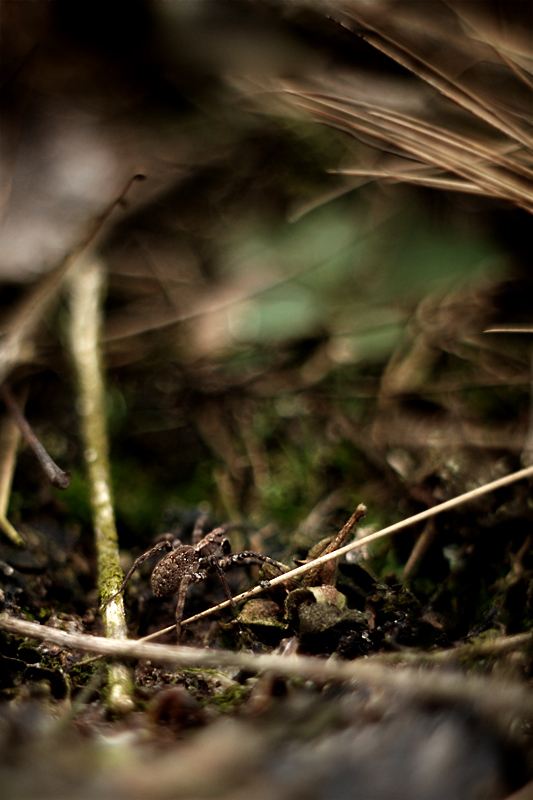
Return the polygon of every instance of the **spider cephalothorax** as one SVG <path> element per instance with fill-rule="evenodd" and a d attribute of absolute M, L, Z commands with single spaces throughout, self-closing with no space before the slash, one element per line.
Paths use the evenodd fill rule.
<path fill-rule="evenodd" d="M 201 527 L 197 524 L 193 536 L 193 545 L 182 544 L 179 539 L 166 538 L 136 559 L 118 591 L 106 601 L 106 605 L 123 590 L 137 567 L 151 556 L 164 549 L 169 551 L 154 568 L 151 575 L 151 585 L 154 596 L 167 597 L 177 594 L 176 617 L 176 626 L 179 639 L 181 631 L 181 623 L 187 589 L 192 584 L 201 582 L 207 578 L 209 571 L 216 570 L 229 600 L 234 603 L 223 571 L 234 564 L 243 563 L 267 563 L 274 566 L 281 572 L 285 572 L 287 568 L 278 562 L 255 551 L 246 551 L 232 554 L 230 544 L 224 528 L 217 528 L 202 537 Z"/>

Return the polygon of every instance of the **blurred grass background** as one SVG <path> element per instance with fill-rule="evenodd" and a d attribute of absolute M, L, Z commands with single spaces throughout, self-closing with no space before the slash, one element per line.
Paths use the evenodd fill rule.
<path fill-rule="evenodd" d="M 482 333 L 490 324 L 531 322 L 529 260 L 531 239 L 527 176 L 530 169 L 530 62 L 524 42 L 531 19 L 527 3 L 487 4 L 385 2 L 326 5 L 318 3 L 81 3 L 23 4 L 2 2 L 3 201 L 2 302 L 6 316 L 79 241 L 82 234 L 136 172 L 147 176 L 113 214 L 98 245 L 108 269 L 104 338 L 118 523 L 124 544 L 145 542 L 195 507 L 207 508 L 220 520 L 248 519 L 285 548 L 323 500 L 334 496 L 320 524 L 334 527 L 359 500 L 368 503 L 372 522 L 384 524 L 517 465 L 528 433 L 530 362 L 528 336 Z M 31 378 L 28 412 L 59 457 L 74 467 L 73 487 L 60 499 L 80 521 L 87 520 L 70 365 L 63 355 L 64 301 L 59 297 L 11 379 Z M 16 518 L 28 504 L 27 480 L 40 481 L 22 455 L 11 509 Z"/>

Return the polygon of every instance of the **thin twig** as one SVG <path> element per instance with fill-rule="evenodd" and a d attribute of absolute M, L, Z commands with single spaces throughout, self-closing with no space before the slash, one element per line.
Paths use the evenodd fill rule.
<path fill-rule="evenodd" d="M 71 476 L 70 472 L 63 471 L 52 459 L 36 435 L 24 416 L 20 407 L 14 396 L 8 386 L 5 385 L 0 389 L 5 405 L 19 429 L 24 439 L 37 458 L 44 472 L 54 486 L 65 491 L 70 485 Z"/>
<path fill-rule="evenodd" d="M 18 619 L 2 614 L 0 618 L 0 628 L 14 634 L 42 641 L 49 641 L 61 647 L 115 658 L 143 660 L 184 668 L 221 668 L 233 666 L 252 672 L 265 671 L 285 677 L 297 677 L 322 683 L 333 681 L 348 682 L 357 681 L 367 685 L 397 692 L 421 702 L 434 702 L 474 706 L 480 713 L 501 720 L 502 715 L 510 716 L 515 720 L 533 715 L 533 695 L 528 688 L 486 676 L 472 676 L 460 673 L 407 668 L 393 669 L 370 660 L 360 659 L 350 662 L 332 659 L 325 660 L 311 657 L 256 654 L 144 643 L 139 641 L 106 638 L 67 633 L 57 629 Z"/>
<path fill-rule="evenodd" d="M 437 530 L 435 525 L 435 521 L 431 518 L 417 540 L 405 565 L 402 576 L 402 582 L 408 581 L 416 571 L 421 561 L 433 542 L 435 538 Z"/>
<path fill-rule="evenodd" d="M 106 424 L 105 394 L 99 348 L 99 338 L 101 323 L 101 302 L 104 280 L 104 268 L 95 253 L 89 253 L 80 259 L 71 277 L 70 326 L 70 346 L 79 386 L 79 405 L 89 483 L 98 565 L 98 583 L 101 600 L 105 600 L 117 592 L 123 577 L 119 564 L 118 540 L 112 502 Z M 127 711 L 132 705 L 130 675 L 123 665 L 115 664 L 110 668 L 109 681 L 109 701 L 114 710 Z M 118 595 L 102 611 L 106 636 L 127 639 L 127 629 L 122 595 Z"/>
<path fill-rule="evenodd" d="M 90 220 L 85 235 L 77 246 L 68 253 L 58 266 L 36 283 L 16 306 L 8 319 L 3 322 L 2 329 L 3 335 L 0 342 L 0 382 L 4 381 L 17 364 L 28 360 L 32 352 L 30 342 L 35 330 L 45 314 L 59 297 L 60 289 L 64 279 L 78 259 L 102 232 L 106 224 L 116 208 L 124 205 L 125 199 L 133 184 L 138 181 L 144 179 L 144 175 L 134 175 L 125 185 L 121 192 L 97 218 Z"/>

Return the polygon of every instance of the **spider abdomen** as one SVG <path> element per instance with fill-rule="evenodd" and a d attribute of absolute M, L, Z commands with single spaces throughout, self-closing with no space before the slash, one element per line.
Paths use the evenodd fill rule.
<path fill-rule="evenodd" d="M 161 597 L 167 596 L 171 596 L 177 593 L 185 576 L 190 576 L 194 574 L 198 566 L 199 559 L 197 551 L 193 546 L 187 545 L 181 545 L 167 554 L 155 567 L 151 576 L 151 585 L 154 595 Z"/>

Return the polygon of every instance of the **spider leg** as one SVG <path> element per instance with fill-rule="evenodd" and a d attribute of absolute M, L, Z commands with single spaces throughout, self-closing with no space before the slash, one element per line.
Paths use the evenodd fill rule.
<path fill-rule="evenodd" d="M 218 575 L 225 592 L 230 602 L 232 607 L 235 607 L 235 603 L 232 596 L 222 567 L 218 560 L 215 559 L 213 565 Z"/>
<path fill-rule="evenodd" d="M 192 535 L 192 544 L 195 546 L 201 541 L 204 536 L 203 527 L 208 518 L 208 515 L 204 513 L 199 515 L 196 519 Z"/>
<path fill-rule="evenodd" d="M 126 586 L 134 572 L 142 563 L 162 549 L 171 550 L 173 545 L 167 540 L 163 540 L 135 560 L 132 566 L 126 575 L 119 589 L 112 596 L 108 598 L 106 602 L 102 604 L 102 609 L 106 606 L 125 589 Z"/>
<path fill-rule="evenodd" d="M 235 604 L 225 577 L 224 570 L 234 564 L 243 563 L 253 563 L 257 564 L 268 563 L 275 567 L 282 573 L 288 569 L 280 563 L 268 557 L 253 551 L 243 551 L 243 552 L 226 556 L 218 559 L 213 556 L 203 559 L 207 563 L 216 570 L 227 596 L 234 608 Z"/>
<path fill-rule="evenodd" d="M 177 595 L 178 596 L 175 614 L 177 638 L 178 642 L 180 641 L 182 631 L 181 624 L 183 616 L 184 605 L 188 588 L 191 584 L 198 583 L 206 579 L 207 573 L 203 571 L 199 572 L 195 572 L 190 574 L 184 575 L 180 583 Z"/>
<path fill-rule="evenodd" d="M 277 568 L 282 573 L 288 571 L 288 568 L 282 564 L 269 557 L 253 551 L 242 551 L 244 552 L 231 554 L 222 558 L 217 562 L 222 569 L 227 569 L 233 564 L 245 563 L 258 564 L 267 563 Z"/>
<path fill-rule="evenodd" d="M 199 564 L 201 568 L 205 569 L 204 574 L 207 576 L 208 569 L 214 569 L 217 573 L 226 594 L 226 595 L 232 606 L 235 606 L 232 595 L 226 580 L 222 565 L 226 560 L 226 558 L 217 558 L 217 556 L 212 555 L 208 556 L 205 556 L 200 559 Z"/>
<path fill-rule="evenodd" d="M 266 563 L 275 567 L 282 575 L 290 569 L 285 565 L 269 557 L 253 551 L 242 551 L 244 552 L 229 555 L 219 559 L 218 563 L 222 569 L 227 569 L 234 564 L 244 563 L 260 565 Z M 287 579 L 296 586 L 301 586 L 300 582 L 292 578 Z"/>

